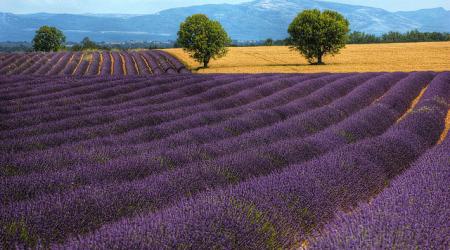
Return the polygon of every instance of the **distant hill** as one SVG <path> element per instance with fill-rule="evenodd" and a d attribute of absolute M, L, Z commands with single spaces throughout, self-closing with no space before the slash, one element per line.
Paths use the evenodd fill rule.
<path fill-rule="evenodd" d="M 443 8 L 434 8 L 432 9 L 424 9 L 415 11 L 403 12 L 396 12 L 396 14 L 412 20 L 414 20 L 421 25 L 417 28 L 420 30 L 425 31 L 450 32 L 450 11 Z"/>
<path fill-rule="evenodd" d="M 35 14 L 19 15 L 8 13 L 0 13 L 0 41 L 27 41 L 32 39 L 35 30 L 42 25 L 53 25 L 63 30 L 69 41 L 80 41 L 83 37 L 88 36 L 97 41 L 117 42 L 135 40 L 157 40 L 161 41 L 174 40 L 180 23 L 189 15 L 197 13 L 203 13 L 214 19 L 219 20 L 233 39 L 238 40 L 260 40 L 268 38 L 281 39 L 287 36 L 287 27 L 297 13 L 307 8 L 332 9 L 341 12 L 350 20 L 352 30 L 375 34 L 381 34 L 390 31 L 397 31 L 404 32 L 410 30 L 450 32 L 450 11 L 441 8 L 404 12 L 390 12 L 382 9 L 376 8 L 310 0 L 258 0 L 237 5 L 225 4 L 204 5 L 169 9 L 154 14 L 137 16 L 133 15 L 101 15 L 89 14 L 83 15 L 39 13 Z"/>

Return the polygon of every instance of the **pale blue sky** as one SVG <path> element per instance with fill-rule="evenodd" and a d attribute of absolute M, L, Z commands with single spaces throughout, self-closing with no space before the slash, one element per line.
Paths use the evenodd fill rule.
<path fill-rule="evenodd" d="M 174 7 L 214 3 L 235 3 L 246 2 L 249 0 L 230 0 L 226 1 L 222 0 L 0 0 L 0 12 L 27 13 L 43 12 L 58 13 L 112 13 L 135 14 L 147 14 L 156 12 L 165 9 Z M 450 0 L 323 0 L 325 1 L 338 2 L 361 5 L 377 7 L 383 8 L 391 11 L 404 10 L 414 10 L 424 8 L 444 7 L 450 11 Z"/>

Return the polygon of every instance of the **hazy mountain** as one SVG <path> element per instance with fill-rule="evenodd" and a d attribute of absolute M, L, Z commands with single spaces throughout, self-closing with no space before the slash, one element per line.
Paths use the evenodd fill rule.
<path fill-rule="evenodd" d="M 88 36 L 97 41 L 162 40 L 174 40 L 180 23 L 189 15 L 197 13 L 203 13 L 214 19 L 219 20 L 233 39 L 240 40 L 260 40 L 268 38 L 281 39 L 287 36 L 287 27 L 297 13 L 307 8 L 332 9 L 341 12 L 350 20 L 352 30 L 376 34 L 392 31 L 404 32 L 416 28 L 422 31 L 445 31 L 450 32 L 450 11 L 440 8 L 414 11 L 410 12 L 391 12 L 377 8 L 309 0 L 258 0 L 237 5 L 225 4 L 206 5 L 169 9 L 155 14 L 138 16 L 130 15 L 100 15 L 90 14 L 82 15 L 41 13 L 24 15 L 18 15 L 7 13 L 0 13 L 0 41 L 22 41 L 31 40 L 36 29 L 43 25 L 49 25 L 56 26 L 64 31 L 69 41 L 80 41 L 83 37 Z"/>
<path fill-rule="evenodd" d="M 443 8 L 435 8 L 431 9 L 424 9 L 415 11 L 403 12 L 396 12 L 396 14 L 404 17 L 410 19 L 414 20 L 420 24 L 418 28 L 422 31 L 432 31 L 445 32 L 449 32 L 450 28 L 450 11 Z"/>

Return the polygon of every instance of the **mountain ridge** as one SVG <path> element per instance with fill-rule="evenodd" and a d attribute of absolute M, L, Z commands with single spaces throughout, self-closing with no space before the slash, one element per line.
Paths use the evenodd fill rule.
<path fill-rule="evenodd" d="M 322 9 L 332 9 L 340 12 L 350 20 L 352 30 L 365 32 L 378 35 L 391 31 L 405 32 L 413 29 L 424 31 L 450 32 L 450 11 L 443 8 L 424 9 L 413 11 L 402 11 L 392 12 L 379 8 L 311 0 L 256 0 L 240 4 L 209 4 L 163 10 L 153 14 L 145 15 L 110 14 L 58 14 L 44 13 L 24 14 L 0 13 L 0 41 L 30 41 L 34 35 L 35 30 L 42 25 L 51 25 L 60 28 L 66 35 L 68 41 L 79 41 L 84 37 L 88 36 L 94 40 L 110 42 L 155 40 L 160 41 L 175 40 L 179 25 L 187 16 L 197 13 L 204 13 L 214 20 L 219 20 L 230 35 L 235 40 L 262 40 L 267 38 L 282 39 L 287 36 L 287 27 L 297 13 L 305 9 L 315 8 Z"/>

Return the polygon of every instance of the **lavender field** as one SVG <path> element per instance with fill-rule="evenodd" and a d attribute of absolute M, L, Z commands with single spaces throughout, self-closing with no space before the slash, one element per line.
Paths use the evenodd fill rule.
<path fill-rule="evenodd" d="M 142 59 L 138 66 L 117 53 L 116 57 L 127 65 L 124 70 L 116 60 L 92 59 L 94 63 L 56 63 L 54 67 L 27 66 L 10 71 L 4 62 L 0 69 L 0 248 L 105 249 L 448 249 L 450 245 L 450 198 L 449 194 L 450 166 L 449 108 L 450 100 L 450 72 L 307 74 L 215 74 L 207 75 L 191 74 L 175 61 L 166 60 L 168 69 L 159 62 L 152 66 Z M 123 69 L 121 74 L 111 73 L 111 68 Z M 154 66 L 160 73 L 150 77 Z M 151 71 L 142 70 L 149 64 Z M 146 58 L 143 51 L 138 58 Z"/>
<path fill-rule="evenodd" d="M 54 76 L 58 75 L 63 76 L 144 76 L 170 74 L 184 73 L 185 74 L 190 73 L 181 62 L 169 54 L 165 52 L 157 50 L 143 50 L 139 51 L 119 51 L 73 52 L 59 52 L 45 53 L 41 52 L 25 53 L 0 53 L 0 75 L 41 75 Z"/>

